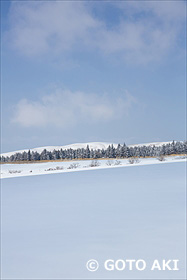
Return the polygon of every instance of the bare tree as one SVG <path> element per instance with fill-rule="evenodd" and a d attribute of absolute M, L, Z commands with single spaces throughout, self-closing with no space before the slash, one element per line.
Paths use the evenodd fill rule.
<path fill-rule="evenodd" d="M 97 167 L 101 164 L 97 161 L 99 160 L 92 160 L 91 165 L 90 163 L 90 167 Z"/>
<path fill-rule="evenodd" d="M 110 166 L 114 163 L 110 160 L 108 160 L 106 163 L 106 165 Z"/>
<path fill-rule="evenodd" d="M 128 161 L 130 164 L 139 163 L 140 161 L 140 159 L 136 157 L 132 157 L 128 159 Z"/>
<path fill-rule="evenodd" d="M 21 173 L 21 170 L 9 170 L 9 173 L 12 174 L 17 173 Z"/>
<path fill-rule="evenodd" d="M 160 161 L 165 161 L 165 159 L 164 155 L 161 154 L 156 158 Z"/>
<path fill-rule="evenodd" d="M 134 164 L 135 163 L 135 159 L 132 157 L 128 159 L 128 161 L 130 164 Z"/>
<path fill-rule="evenodd" d="M 140 160 L 138 157 L 134 158 L 135 162 L 135 163 L 139 163 L 140 161 Z"/>
<path fill-rule="evenodd" d="M 44 171 L 54 171 L 56 169 L 54 168 L 49 168 Z"/>
<path fill-rule="evenodd" d="M 114 164 L 115 165 L 121 165 L 121 161 L 117 160 L 116 160 Z"/>
<path fill-rule="evenodd" d="M 70 164 L 71 165 L 67 168 L 70 169 L 75 169 L 79 167 L 80 166 L 79 163 L 74 163 Z"/>
<path fill-rule="evenodd" d="M 57 166 L 56 169 L 57 170 L 63 170 L 64 168 L 65 167 L 61 167 Z"/>

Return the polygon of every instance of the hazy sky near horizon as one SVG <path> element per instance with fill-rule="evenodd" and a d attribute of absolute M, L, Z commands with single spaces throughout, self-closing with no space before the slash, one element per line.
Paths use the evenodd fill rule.
<path fill-rule="evenodd" d="M 6 152 L 19 149 L 50 145 L 61 145 L 79 142 L 101 141 L 132 144 L 157 141 L 184 140 L 185 136 L 185 97 L 186 91 L 185 38 L 186 23 L 185 10 L 186 1 L 122 1 L 101 2 L 31 1 L 1 1 L 2 25 L 2 152 Z"/>

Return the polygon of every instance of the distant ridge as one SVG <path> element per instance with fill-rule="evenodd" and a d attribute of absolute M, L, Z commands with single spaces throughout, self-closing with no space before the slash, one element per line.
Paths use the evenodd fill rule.
<path fill-rule="evenodd" d="M 107 149 L 109 145 L 113 145 L 115 148 L 119 145 L 115 143 L 101 142 L 89 142 L 85 143 L 78 143 L 61 146 L 48 146 L 40 147 L 29 149 L 26 149 L 3 153 L 0 155 L 6 157 L 6 156 L 10 157 L 10 156 L 15 154 L 18 153 L 28 152 L 30 150 L 32 153 L 32 151 L 40 153 L 45 149 L 48 151 L 58 150 L 63 149 L 63 150 L 67 149 L 71 149 L 70 148 L 74 150 L 81 148 L 86 148 L 88 144 L 89 146 L 89 148 L 94 150 L 101 149 Z M 173 141 L 170 141 L 166 142 L 157 142 L 138 144 L 128 145 L 128 147 L 143 146 L 161 146 L 165 144 L 171 143 Z M 122 143 L 121 145 L 123 145 Z"/>

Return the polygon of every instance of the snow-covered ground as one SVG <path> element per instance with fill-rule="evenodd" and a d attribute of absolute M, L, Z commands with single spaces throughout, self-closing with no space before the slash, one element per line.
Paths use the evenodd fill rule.
<path fill-rule="evenodd" d="M 119 144 L 114 143 L 102 142 L 88 142 L 86 143 L 78 143 L 62 146 L 47 146 L 35 148 L 30 149 L 31 152 L 36 152 L 40 153 L 45 149 L 48 151 L 58 150 L 63 149 L 63 150 L 67 149 L 71 149 L 70 148 L 75 150 L 80 148 L 84 148 L 84 149 L 89 145 L 90 150 L 93 149 L 93 150 L 102 149 L 107 149 L 109 145 L 113 145 L 115 149 L 118 145 Z M 171 143 L 173 141 L 169 141 L 167 142 L 158 142 L 139 144 L 133 145 L 129 145 L 129 147 L 140 146 L 161 146 L 165 144 Z M 16 153 L 23 153 L 24 151 L 28 153 L 29 149 L 22 149 L 24 150 L 20 150 L 4 153 L 3 153 L 0 155 L 6 157 L 6 156 L 10 157 L 10 156 L 15 154 Z"/>
<path fill-rule="evenodd" d="M 185 197 L 185 178 L 186 172 L 185 163 L 161 164 L 150 164 L 139 167 L 127 168 L 98 169 L 94 171 L 66 173 L 47 176 L 29 176 L 1 180 L 1 214 L 2 244 L 1 248 L 2 270 L 2 279 L 110 279 L 186 279 L 185 274 L 186 261 L 185 256 L 185 245 L 186 239 L 185 224 L 186 218 Z M 105 270 L 104 262 L 109 259 L 115 260 L 122 259 L 145 260 L 147 265 L 145 270 L 139 271 L 133 267 L 132 272 L 128 268 L 128 264 L 125 270 L 121 271 L 116 270 L 112 271 Z M 162 260 L 179 260 L 178 264 L 179 270 L 151 270 L 151 265 L 155 259 Z M 91 258 L 98 261 L 99 269 L 95 272 L 87 271 L 86 264 Z"/>
<path fill-rule="evenodd" d="M 29 176 L 59 173 L 64 173 L 68 172 L 81 171 L 111 168 L 128 167 L 156 164 L 162 164 L 178 162 L 186 162 L 186 156 L 167 156 L 164 161 L 160 161 L 156 158 L 139 158 L 138 162 L 130 163 L 128 159 L 123 159 L 97 160 L 96 162 L 96 166 L 90 166 L 96 161 L 89 160 L 70 161 L 54 162 L 53 161 L 42 163 L 8 164 L 1 164 L 1 178 L 8 178 L 24 176 Z"/>

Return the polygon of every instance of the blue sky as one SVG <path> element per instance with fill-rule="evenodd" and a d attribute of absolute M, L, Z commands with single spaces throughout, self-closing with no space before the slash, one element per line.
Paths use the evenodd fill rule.
<path fill-rule="evenodd" d="M 26 148 L 49 145 L 60 145 L 81 142 L 103 141 L 132 144 L 156 141 L 183 140 L 185 136 L 185 86 L 186 82 L 185 61 L 185 1 L 148 1 L 102 2 L 11 1 L 5 1 L 1 3 L 2 23 L 2 152 Z"/>

